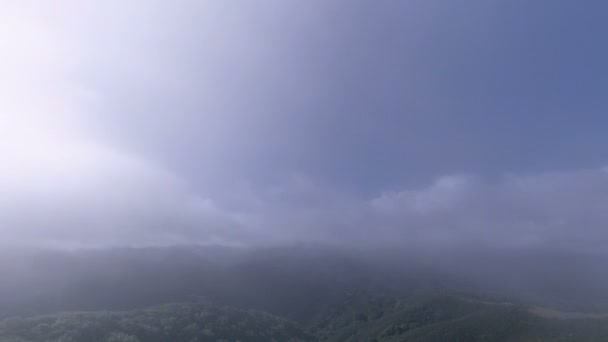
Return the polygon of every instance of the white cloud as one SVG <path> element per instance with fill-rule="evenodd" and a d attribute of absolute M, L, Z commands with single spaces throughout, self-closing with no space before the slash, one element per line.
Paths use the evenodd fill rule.
<path fill-rule="evenodd" d="M 42 4 L 37 7 L 28 2 L 7 4 L 0 15 L 0 44 L 3 56 L 0 66 L 0 180 L 0 240 L 5 244 L 104 245 L 113 244 L 157 244 L 195 242 L 222 242 L 223 230 L 234 223 L 208 199 L 189 192 L 181 179 L 163 167 L 140 157 L 118 149 L 89 135 L 86 129 L 87 120 L 95 115 L 95 107 L 103 95 L 77 81 L 76 74 L 80 66 L 83 48 L 75 38 L 76 34 L 67 34 L 49 23 L 58 12 Z M 49 18 L 41 19 L 47 13 Z"/>
<path fill-rule="evenodd" d="M 390 214 L 395 214 L 405 210 L 420 214 L 437 212 L 450 209 L 461 201 L 466 194 L 472 184 L 470 180 L 462 176 L 446 176 L 439 179 L 426 189 L 414 190 L 409 190 L 398 192 L 393 192 L 385 193 L 381 196 L 372 200 L 371 204 L 376 210 Z"/>
<path fill-rule="evenodd" d="M 251 231 L 254 243 L 271 241 L 277 243 L 301 241 L 351 244 L 384 245 L 467 244 L 479 244 L 498 247 L 551 246 L 559 248 L 601 250 L 608 238 L 608 176 L 600 169 L 542 173 L 518 176 L 508 176 L 491 181 L 475 177 L 457 175 L 441 177 L 427 187 L 388 192 L 368 200 L 336 190 L 327 184 L 318 183 L 300 176 L 293 178 L 281 186 L 266 190 L 249 190 L 245 197 L 242 192 L 236 192 L 247 203 L 241 203 L 240 222 L 243 228 Z"/>
<path fill-rule="evenodd" d="M 235 223 L 210 200 L 189 192 L 183 181 L 162 168 L 133 156 L 99 146 L 77 141 L 59 142 L 51 141 L 37 141 L 41 146 L 33 145 L 27 149 L 16 146 L 15 154 L 2 157 L 3 167 L 0 171 L 0 187 L 4 196 L 0 199 L 0 238 L 4 243 L 55 243 L 59 245 L 79 245 L 203 243 L 220 242 Z"/>
<path fill-rule="evenodd" d="M 442 178 L 426 189 L 385 194 L 370 201 L 385 224 L 401 230 L 403 239 L 421 239 L 438 236 L 445 241 L 460 243 L 476 242 L 494 245 L 511 246 L 537 244 L 568 248 L 586 248 L 599 249 L 608 239 L 608 192 L 608 176 L 601 170 L 580 170 L 582 171 L 552 172 L 522 176 L 511 176 L 492 182 L 473 178 L 453 177 Z"/>
<path fill-rule="evenodd" d="M 163 90 L 179 86 L 188 70 L 186 53 L 176 60 L 170 51 L 158 51 L 173 38 L 181 38 L 181 50 L 193 33 L 184 29 L 199 22 L 195 16 L 176 26 L 162 26 L 163 20 L 176 21 L 175 13 L 167 13 L 159 2 L 141 9 L 142 1 L 125 8 L 124 2 L 111 2 L 103 6 L 73 0 L 61 2 L 60 9 L 34 1 L 10 1 L 0 14 L 0 167 L 0 239 L 5 243 L 80 245 L 202 243 L 279 243 L 309 241 L 360 244 L 422 242 L 466 243 L 473 241 L 495 245 L 545 244 L 580 249 L 602 247 L 608 240 L 608 175 L 605 169 L 547 173 L 523 176 L 508 176 L 496 181 L 458 175 L 443 176 L 424 189 L 394 189 L 374 199 L 365 199 L 298 175 L 275 187 L 254 186 L 227 190 L 218 199 L 192 191 L 186 181 L 164 165 L 101 139 L 90 131 L 101 106 L 107 105 L 106 93 L 81 81 L 82 74 L 101 74 L 109 70 L 122 77 L 111 85 L 132 81 L 138 85 L 162 85 Z M 196 63 L 197 70 L 207 77 L 201 84 L 219 88 L 254 89 L 263 77 L 255 73 L 275 65 L 288 50 L 274 51 L 272 27 L 261 25 L 266 17 L 282 23 L 290 20 L 265 7 L 252 18 L 247 11 L 205 3 L 206 9 L 198 14 L 209 19 L 197 39 L 218 55 L 197 52 L 210 63 Z M 204 95 L 220 99 L 201 114 L 204 132 L 197 132 L 196 153 L 213 156 L 201 159 L 214 168 L 212 161 L 245 158 L 256 141 L 272 137 L 257 150 L 267 150 L 284 140 L 272 138 L 274 133 L 287 135 L 296 130 L 250 129 L 254 126 L 272 126 L 280 117 L 248 112 L 249 103 L 233 105 L 232 96 L 248 95 L 230 91 L 225 94 L 218 90 Z M 186 125 L 178 119 L 140 117 L 138 122 L 156 121 L 160 127 L 171 121 L 178 137 Z M 220 33 L 220 17 L 229 17 L 245 26 Z M 246 100 L 275 102 L 278 94 L 255 95 Z M 243 65 L 238 57 L 245 54 L 253 58 Z M 226 55 L 237 59 L 221 65 Z M 116 122 L 119 115 L 132 115 L 122 112 L 111 116 Z M 223 110 L 224 117 L 214 114 L 214 110 Z M 232 70 L 228 78 L 222 72 Z M 217 173 L 231 172 L 221 168 Z"/>

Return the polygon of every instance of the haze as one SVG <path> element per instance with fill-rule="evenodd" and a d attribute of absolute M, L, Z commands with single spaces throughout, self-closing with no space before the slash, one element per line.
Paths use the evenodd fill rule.
<path fill-rule="evenodd" d="M 302 322 L 343 294 L 361 290 L 390 293 L 467 292 L 548 306 L 532 312 L 552 313 L 552 308 L 608 312 L 606 265 L 608 236 L 608 85 L 607 4 L 603 1 L 320 1 L 156 1 L 2 0 L 0 4 L 0 267 L 0 317 L 71 310 L 131 309 L 199 296 L 231 306 L 259 309 Z M 565 317 L 588 317 L 578 313 Z"/>

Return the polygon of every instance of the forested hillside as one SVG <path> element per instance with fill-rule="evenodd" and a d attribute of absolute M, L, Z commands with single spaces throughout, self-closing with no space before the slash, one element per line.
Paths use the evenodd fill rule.
<path fill-rule="evenodd" d="M 101 250 L 63 251 L 40 250 L 13 252 L 0 250 L 0 317 L 37 315 L 68 311 L 130 310 L 174 302 L 185 302 L 202 298 L 215 305 L 257 310 L 298 321 L 309 323 L 330 307 L 341 305 L 348 294 L 359 293 L 382 294 L 405 298 L 450 293 L 470 294 L 569 311 L 608 312 L 608 273 L 604 272 L 607 259 L 584 255 L 568 255 L 549 251 L 521 251 L 517 256 L 500 254 L 500 251 L 474 251 L 470 254 L 445 251 L 439 257 L 426 256 L 421 252 L 396 251 L 376 252 L 317 247 L 296 246 L 289 248 L 246 249 L 219 247 L 127 248 Z"/>
<path fill-rule="evenodd" d="M 172 342 L 182 341 L 186 342 L 247 341 L 255 342 L 278 341 L 315 341 L 316 339 L 297 324 L 269 314 L 226 308 L 221 308 L 200 304 L 173 304 L 142 310 L 119 312 L 73 312 L 26 318 L 10 318 L 0 322 L 0 341 L 5 342 L 47 341 L 66 342 Z"/>
<path fill-rule="evenodd" d="M 0 322 L 0 341 L 7 342 L 221 342 L 233 341 L 250 342 L 262 341 L 391 342 L 424 342 L 429 341 L 482 342 L 604 341 L 608 340 L 608 319 L 585 318 L 573 319 L 559 319 L 542 317 L 532 312 L 529 307 L 507 303 L 491 303 L 450 296 L 411 300 L 386 295 L 350 294 L 341 303 L 321 312 L 313 322 L 296 322 L 261 312 L 212 306 L 204 303 L 179 303 L 139 310 L 112 312 L 71 312 L 25 318 L 9 318 Z"/>
<path fill-rule="evenodd" d="M 391 342 L 443 342 L 447 341 L 462 342 L 477 341 L 481 342 L 502 341 L 522 342 L 529 341 L 608 341 L 608 319 L 571 319 L 565 320 L 545 318 L 532 313 L 529 307 L 515 304 L 482 302 L 451 296 L 440 296 L 413 303 L 406 303 L 396 298 L 381 296 L 366 296 L 350 300 L 349 304 L 335 311 L 323 320 L 321 336 L 327 341 L 339 342 L 343 341 L 356 342 L 364 341 Z"/>

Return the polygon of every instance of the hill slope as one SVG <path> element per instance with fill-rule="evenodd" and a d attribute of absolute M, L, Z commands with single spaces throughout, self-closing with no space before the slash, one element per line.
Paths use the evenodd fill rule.
<path fill-rule="evenodd" d="M 561 319 L 542 317 L 534 313 L 531 307 L 478 302 L 450 296 L 437 297 L 416 303 L 405 303 L 395 298 L 379 296 L 373 296 L 366 298 L 350 299 L 350 305 L 343 306 L 341 310 L 333 311 L 333 317 L 323 317 L 320 333 L 327 341 L 342 341 L 357 342 L 361 341 L 392 342 L 460 341 L 464 342 L 475 341 L 513 341 L 608 341 L 608 320 L 595 318 Z"/>
<path fill-rule="evenodd" d="M 187 342 L 246 341 L 256 342 L 277 341 L 316 341 L 314 337 L 296 324 L 281 318 L 264 313 L 217 307 L 204 304 L 171 304 L 143 310 L 116 312 L 78 312 L 64 313 L 28 318 L 9 318 L 0 322 L 0 342 L 36 342 L 40 341 L 67 342 L 169 342 L 183 341 Z"/>
<path fill-rule="evenodd" d="M 608 320 L 602 317 L 561 319 L 537 315 L 538 307 L 484 302 L 449 296 L 412 300 L 391 296 L 359 294 L 351 294 L 343 303 L 332 307 L 320 314 L 312 323 L 300 324 L 265 313 L 213 306 L 201 303 L 172 304 L 141 310 L 110 312 L 69 312 L 29 318 L 11 318 L 0 321 L 0 341 L 5 342 L 173 342 L 240 341 L 244 342 L 269 341 L 383 342 L 472 341 L 488 342 L 497 341 L 523 342 L 530 341 L 608 341 Z"/>

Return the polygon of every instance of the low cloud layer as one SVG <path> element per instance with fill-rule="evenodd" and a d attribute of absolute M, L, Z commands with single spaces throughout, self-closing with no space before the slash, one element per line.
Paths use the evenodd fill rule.
<path fill-rule="evenodd" d="M 594 252 L 601 250 L 608 239 L 608 174 L 603 170 L 586 170 L 545 173 L 522 176 L 508 176 L 492 181 L 466 176 L 444 176 L 423 188 L 388 191 L 374 198 L 365 198 L 341 192 L 301 176 L 295 176 L 283 184 L 263 189 L 233 189 L 219 200 L 190 192 L 184 181 L 152 165 L 133 159 L 86 150 L 87 157 L 80 163 L 54 173 L 47 172 L 42 180 L 27 174 L 11 175 L 5 171 L 1 172 L 2 186 L 10 195 L 1 200 L 2 239 L 4 243 L 80 246 L 194 244 L 267 245 L 304 242 L 352 245 L 384 245 L 437 244 L 442 245 L 477 244 L 502 247 L 542 246 Z"/>
<path fill-rule="evenodd" d="M 416 191 L 404 191 L 384 195 L 372 201 L 374 208 L 378 209 L 393 225 L 422 238 L 430 237 L 446 241 L 465 243 L 471 241 L 499 245 L 516 246 L 537 245 L 579 249 L 600 249 L 608 237 L 604 228 L 608 222 L 606 210 L 608 203 L 608 175 L 603 169 L 545 173 L 522 176 L 508 176 L 496 181 L 485 181 L 473 178 L 453 176 L 440 178 L 430 187 Z"/>
<path fill-rule="evenodd" d="M 601 251 L 608 237 L 608 232 L 605 228 L 608 224 L 608 174 L 603 170 L 579 170 L 504 177 L 497 180 L 487 180 L 471 176 L 449 176 L 441 177 L 428 186 L 414 189 L 389 191 L 374 198 L 358 198 L 330 191 L 325 187 L 299 179 L 268 196 L 258 205 L 251 221 L 242 224 L 257 223 L 256 232 L 268 232 L 270 238 L 278 236 L 287 240 L 294 239 L 324 241 L 352 244 L 383 244 L 396 246 L 423 243 L 440 244 L 475 244 L 504 247 L 528 247 L 533 246 L 563 248 L 573 250 Z"/>

